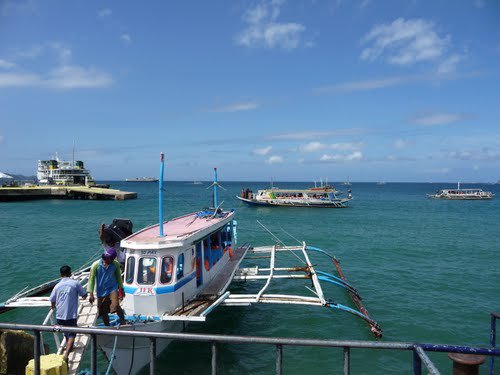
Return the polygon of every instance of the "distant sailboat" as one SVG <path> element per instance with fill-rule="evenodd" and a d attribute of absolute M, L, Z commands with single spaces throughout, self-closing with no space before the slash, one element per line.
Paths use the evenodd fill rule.
<path fill-rule="evenodd" d="M 351 186 L 352 184 L 350 182 L 350 178 L 349 175 L 347 181 L 343 182 L 342 185 L 347 186 Z"/>

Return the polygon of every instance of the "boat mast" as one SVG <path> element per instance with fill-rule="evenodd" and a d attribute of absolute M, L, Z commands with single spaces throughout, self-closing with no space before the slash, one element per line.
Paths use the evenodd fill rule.
<path fill-rule="evenodd" d="M 164 236 L 163 229 L 163 186 L 164 164 L 164 156 L 163 152 L 161 152 L 160 157 L 160 167 L 159 190 L 159 237 L 163 237 Z"/>
<path fill-rule="evenodd" d="M 218 183 L 217 178 L 217 169 L 218 168 L 214 167 L 214 184 L 213 182 L 214 189 L 213 200 L 214 208 L 217 209 L 218 205 L 217 187 Z"/>

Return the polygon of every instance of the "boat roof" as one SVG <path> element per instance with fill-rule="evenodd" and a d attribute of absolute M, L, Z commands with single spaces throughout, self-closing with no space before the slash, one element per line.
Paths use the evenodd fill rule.
<path fill-rule="evenodd" d="M 163 236 L 159 238 L 159 223 L 141 230 L 121 241 L 121 246 L 126 248 L 139 249 L 156 249 L 180 247 L 191 244 L 223 226 L 232 219 L 234 215 L 234 211 L 218 211 L 217 213 L 213 209 L 196 212 L 172 219 L 163 223 Z"/>
<path fill-rule="evenodd" d="M 337 191 L 333 188 L 330 187 L 326 188 L 307 188 L 299 189 L 301 188 L 293 189 L 275 189 L 277 188 L 269 189 L 261 189 L 257 191 L 262 192 L 263 192 L 294 193 L 300 192 L 313 193 L 322 193 L 335 192 Z"/>

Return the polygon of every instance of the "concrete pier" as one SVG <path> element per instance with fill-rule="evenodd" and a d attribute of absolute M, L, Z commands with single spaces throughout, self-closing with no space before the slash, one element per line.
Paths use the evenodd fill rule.
<path fill-rule="evenodd" d="M 48 185 L 46 186 L 32 186 L 10 187 L 0 187 L 0 201 L 21 201 L 28 200 L 51 199 L 69 199 L 92 200 L 118 200 L 133 199 L 137 198 L 137 193 L 133 192 L 129 192 L 112 189 L 86 186 L 62 186 Z"/>

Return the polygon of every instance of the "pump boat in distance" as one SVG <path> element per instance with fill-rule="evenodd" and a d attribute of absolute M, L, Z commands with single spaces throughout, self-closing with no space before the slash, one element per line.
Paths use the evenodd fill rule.
<path fill-rule="evenodd" d="M 366 321 L 375 336 L 381 338 L 381 328 L 369 315 L 357 291 L 347 280 L 337 259 L 325 251 L 299 241 L 299 246 L 287 246 L 274 234 L 259 222 L 278 244 L 268 246 L 252 247 L 247 244 L 237 246 L 235 211 L 221 209 L 218 203 L 218 192 L 217 169 L 214 169 L 213 198 L 213 207 L 165 221 L 163 219 L 162 197 L 163 187 L 163 153 L 161 159 L 159 186 L 159 223 L 143 229 L 124 238 L 120 244 L 126 254 L 124 280 L 125 297 L 122 303 L 126 316 L 127 325 L 119 325 L 116 317 L 116 329 L 155 332 L 181 332 L 188 323 L 206 321 L 208 315 L 219 306 L 247 306 L 258 303 L 294 305 L 309 305 L 346 311 Z M 117 374 L 136 374 L 150 362 L 150 343 L 147 337 L 104 336 L 98 336 L 97 342 Z M 43 285 L 18 294 L 0 306 L 0 312 L 17 307 L 51 307 L 47 297 L 37 297 Z M 267 291 L 272 283 L 283 279 L 294 281 L 307 281 L 304 295 L 288 294 L 273 294 Z M 333 302 L 324 295 L 323 288 L 328 284 L 345 288 L 357 308 Z M 77 344 L 69 357 L 69 374 L 76 374 L 89 338 L 84 335 L 77 335 Z M 78 326 L 94 326 L 97 318 L 97 308 L 86 301 L 81 301 L 78 321 Z M 312 253 L 323 255 L 332 261 L 339 276 L 320 271 L 310 260 Z M 243 281 L 261 282 L 258 292 L 246 294 L 228 291 L 229 284 Z M 269 265 L 240 268 L 240 264 L 247 254 L 253 254 L 254 258 L 269 258 Z M 74 276 L 83 284 L 88 283 L 88 268 L 75 272 Z M 156 356 L 167 348 L 172 340 L 157 340 Z M 56 279 L 45 285 L 45 292 L 54 287 Z M 49 324 L 54 314 L 50 310 L 44 324 Z M 56 344 L 62 352 L 64 342 L 60 343 L 55 333 Z"/>
<path fill-rule="evenodd" d="M 255 194 L 251 189 L 243 189 L 240 196 L 235 196 L 240 200 L 252 206 L 276 206 L 299 207 L 341 208 L 345 208 L 350 200 L 352 200 L 352 193 L 349 189 L 346 197 L 341 197 L 341 193 L 332 186 L 328 185 L 322 185 L 319 187 L 314 187 L 303 189 L 284 189 L 274 188 L 258 190 Z"/>

